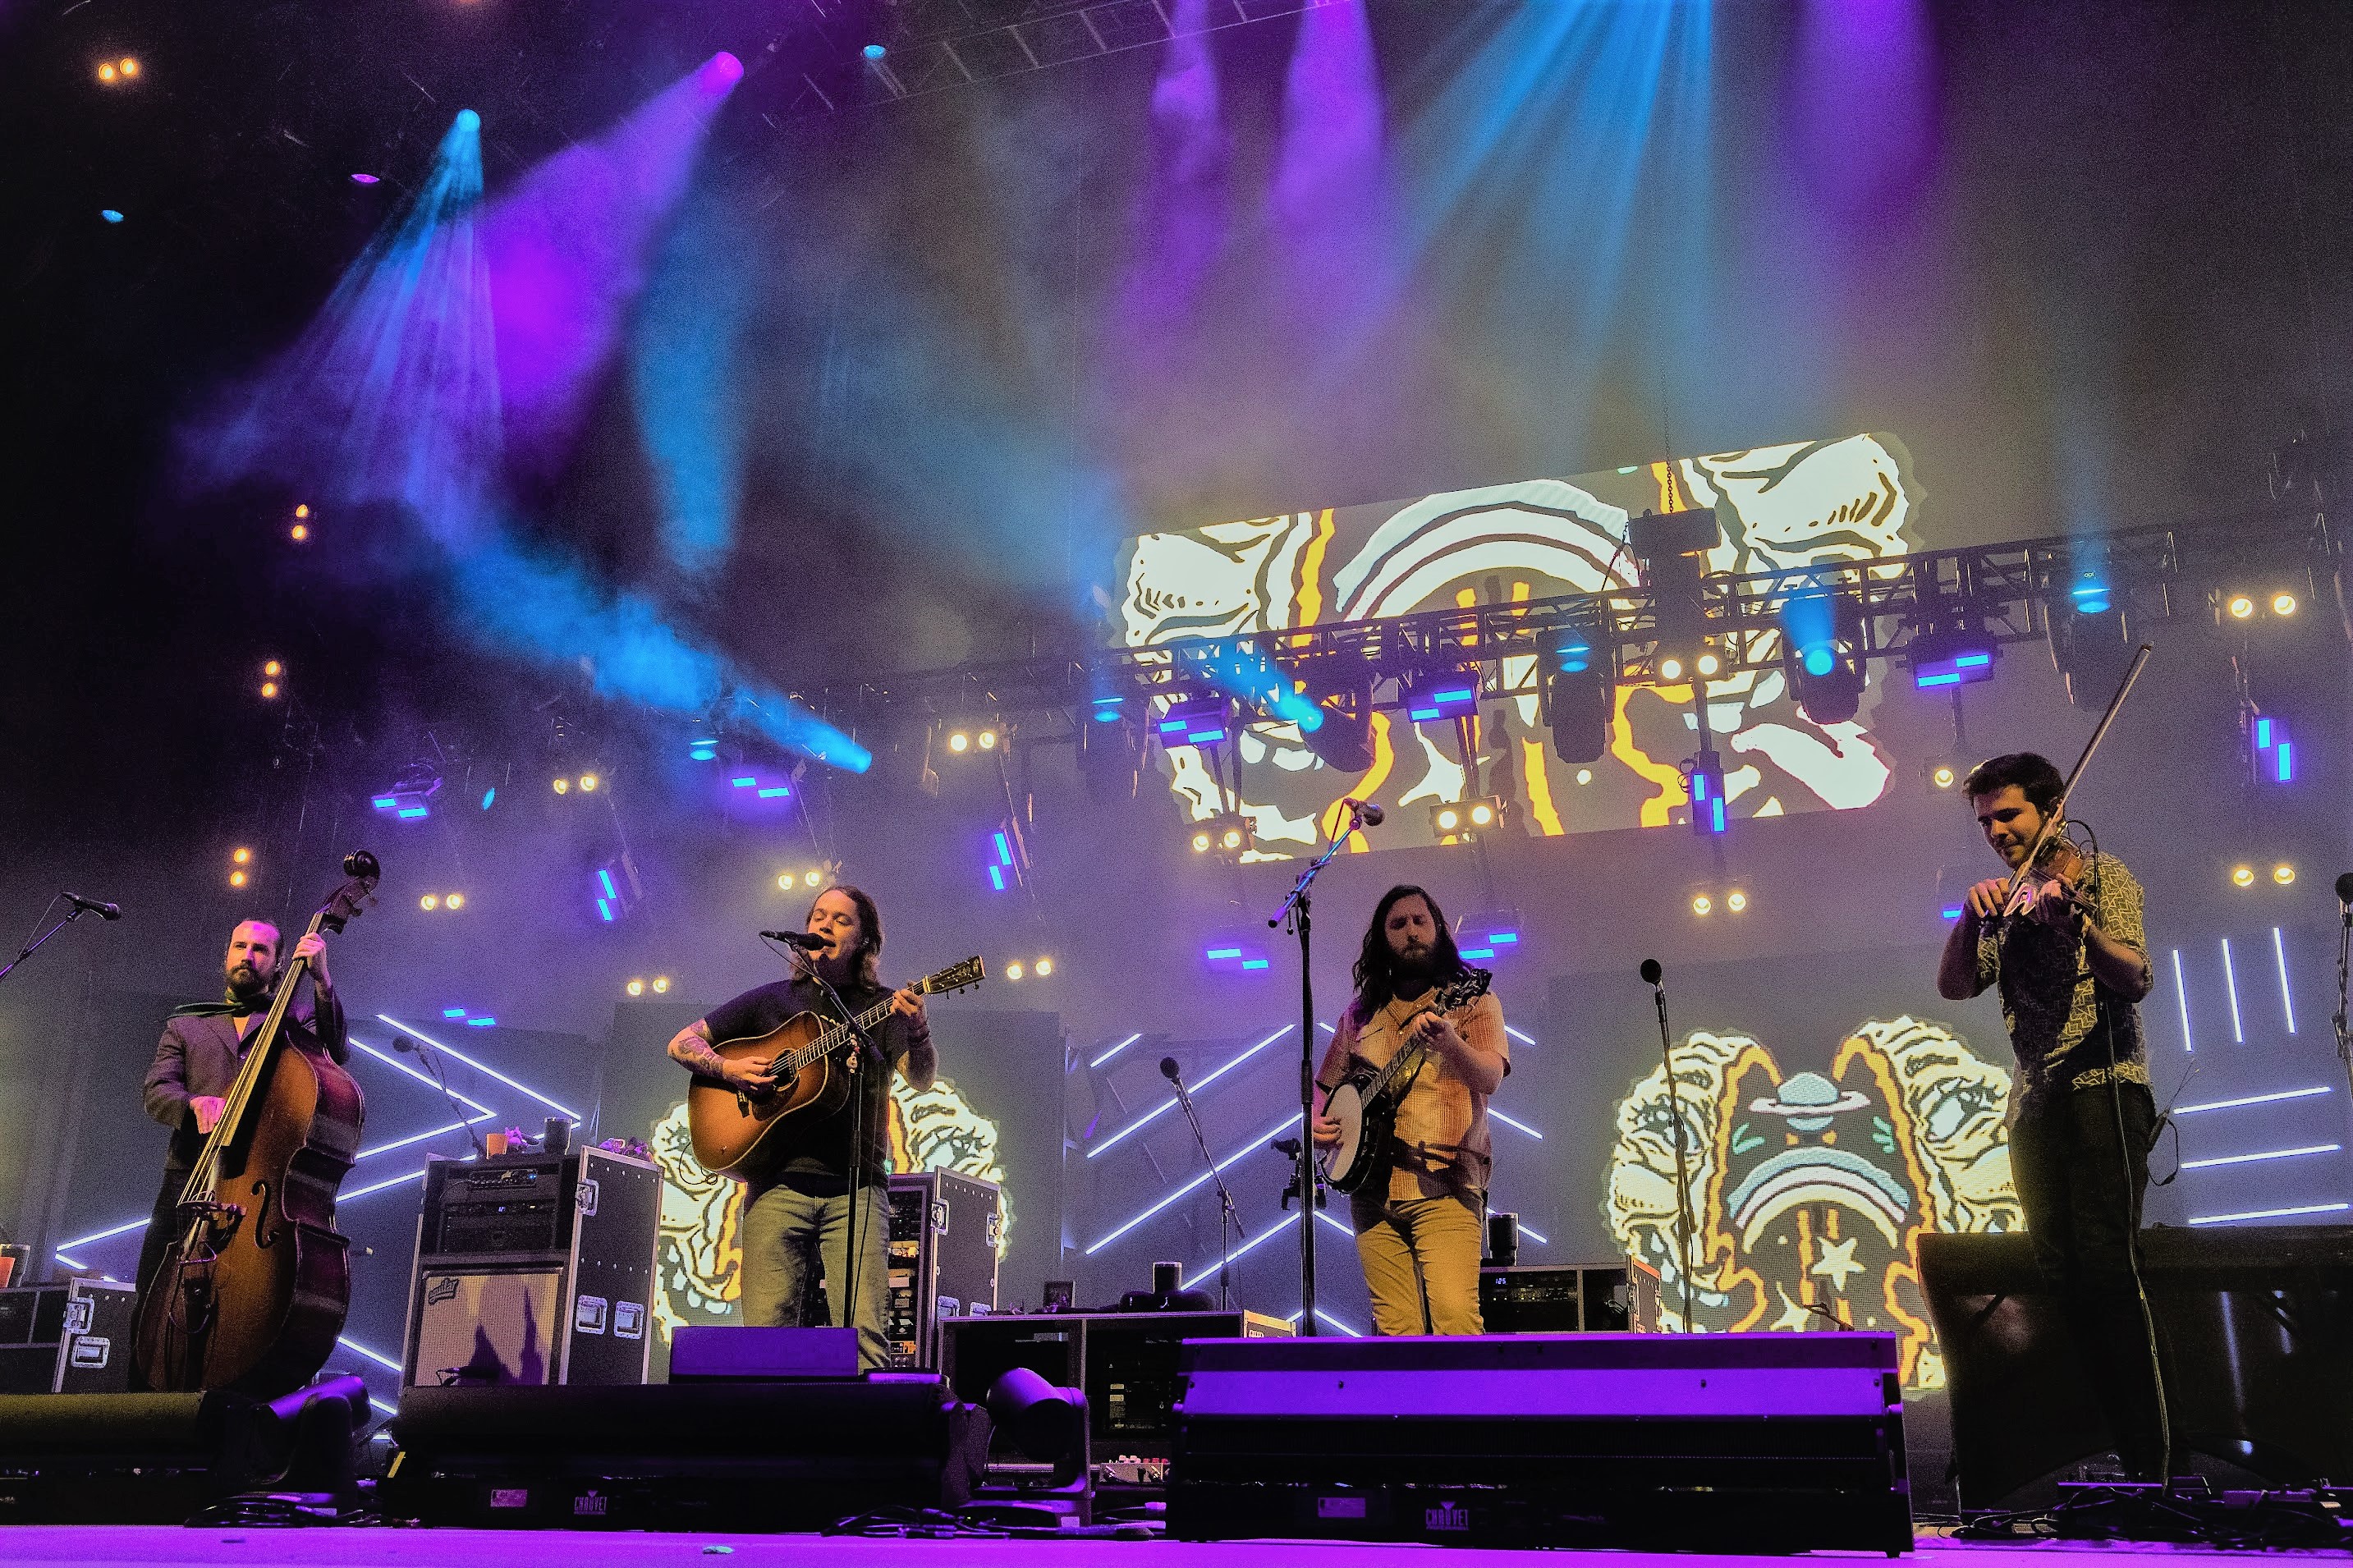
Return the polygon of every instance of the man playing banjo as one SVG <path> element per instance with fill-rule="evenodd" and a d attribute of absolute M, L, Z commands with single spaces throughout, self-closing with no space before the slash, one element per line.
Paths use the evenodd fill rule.
<path fill-rule="evenodd" d="M 1484 992 L 1450 1015 L 1432 1005 L 1450 984 L 1470 976 L 1436 901 L 1419 886 L 1389 889 L 1377 907 L 1353 973 L 1357 991 L 1316 1076 L 1324 1099 L 1312 1130 L 1317 1146 L 1335 1151 L 1342 1143 L 1342 1122 L 1332 1114 L 1331 1095 L 1353 1066 L 1385 1067 L 1402 1051 L 1418 1051 L 1422 1060 L 1399 1071 L 1394 1129 L 1384 1147 L 1362 1152 L 1383 1165 L 1350 1194 L 1353 1226 L 1372 1304 L 1375 1331 L 1382 1335 L 1482 1333 L 1478 1288 L 1483 1202 L 1493 1158 L 1486 1101 L 1509 1070 L 1508 1045 L 1501 1003 Z"/>

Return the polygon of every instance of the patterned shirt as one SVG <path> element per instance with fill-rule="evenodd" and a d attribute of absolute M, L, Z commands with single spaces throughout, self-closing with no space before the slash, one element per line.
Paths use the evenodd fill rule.
<path fill-rule="evenodd" d="M 1471 1197 L 1485 1189 L 1492 1165 L 1492 1142 L 1486 1096 L 1472 1089 L 1446 1053 L 1432 1047 L 1398 1104 L 1392 1140 L 1388 1197 L 1392 1202 L 1444 1196 Z M 1415 1000 L 1396 999 L 1366 1016 L 1362 1000 L 1355 1001 L 1343 1015 L 1317 1079 L 1325 1086 L 1335 1084 L 1352 1056 L 1376 1068 L 1386 1065 L 1405 1044 L 1401 1029 L 1427 1006 L 1428 994 Z M 1491 993 L 1449 1016 L 1468 1045 L 1501 1056 L 1509 1072 L 1509 1051 L 1500 1001 Z"/>
<path fill-rule="evenodd" d="M 2084 939 L 2022 916 L 1981 931 L 1977 950 L 1977 989 L 1997 984 L 2018 1064 L 2009 1118 L 2010 1122 L 2060 1093 L 2108 1084 L 2111 1029 L 2116 1079 L 2147 1084 L 2144 1035 L 2137 1007 L 2103 988 L 2091 973 Z M 2090 855 L 2079 888 L 2091 919 L 2110 937 L 2147 961 L 2141 887 L 2123 863 L 2112 855 Z"/>

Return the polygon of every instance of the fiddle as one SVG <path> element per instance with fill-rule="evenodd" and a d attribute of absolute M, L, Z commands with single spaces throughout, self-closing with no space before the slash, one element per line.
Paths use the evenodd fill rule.
<path fill-rule="evenodd" d="M 2056 890 L 2057 900 L 2077 918 L 2087 917 L 2091 910 L 2082 892 L 2088 860 L 2083 850 L 2065 836 L 2063 823 L 2058 830 L 2042 840 L 2019 877 L 2013 879 L 2002 918 L 2043 918 L 2034 915 L 2035 907 Z M 2044 918 L 2043 924 L 2056 923 Z"/>

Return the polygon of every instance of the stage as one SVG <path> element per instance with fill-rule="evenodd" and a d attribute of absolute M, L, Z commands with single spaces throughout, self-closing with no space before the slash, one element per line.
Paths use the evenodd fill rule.
<path fill-rule="evenodd" d="M 853 1568 L 887 1563 L 898 1568 L 952 1563 L 973 1568 L 1031 1563 L 1047 1549 L 1068 1568 L 1084 1563 L 1149 1564 L 1156 1568 L 1239 1568 L 1277 1555 L 1294 1568 L 1377 1568 L 1389 1563 L 1436 1563 L 1468 1568 L 1525 1563 L 1526 1554 L 1417 1546 L 1259 1541 L 1219 1543 L 1075 1540 L 1043 1548 L 1038 1540 L 887 1541 L 799 1535 L 669 1535 L 366 1529 L 321 1531 L 153 1527 L 48 1527 L 0 1531 L 0 1549 L 17 1563 L 108 1564 L 268 1564 L 276 1568 L 397 1568 L 417 1564 L 459 1568 L 562 1560 L 577 1567 L 691 1565 L 723 1559 L 740 1568 Z M 2340 1552 L 2238 1552 L 2152 1543 L 2102 1544 L 2051 1541 L 2026 1544 L 1972 1543 L 1923 1535 L 1911 1558 L 1940 1568 L 2059 1568 L 2066 1556 L 2112 1559 L 2122 1553 L 2158 1555 L 2179 1568 L 2262 1556 L 2270 1561 L 2341 1558 Z M 1708 1568 L 1712 1565 L 1783 1561 L 1767 1557 L 1619 1552 L 1610 1557 L 1621 1568 Z"/>

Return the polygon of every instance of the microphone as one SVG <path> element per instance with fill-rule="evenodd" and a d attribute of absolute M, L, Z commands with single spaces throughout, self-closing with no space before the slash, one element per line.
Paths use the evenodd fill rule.
<path fill-rule="evenodd" d="M 79 911 L 98 914 L 105 921 L 114 921 L 122 917 L 119 905 L 87 899 L 74 892 L 65 892 L 60 895 Z"/>
<path fill-rule="evenodd" d="M 784 942 L 805 952 L 819 952 L 828 948 L 828 939 L 807 931 L 763 931 L 758 933 L 763 938 Z"/>
<path fill-rule="evenodd" d="M 2335 883 L 2335 890 L 2337 898 L 2341 904 L 2353 904 L 2353 870 L 2338 875 Z"/>
<path fill-rule="evenodd" d="M 1208 1146 L 1181 1077 L 1178 1062 L 1173 1056 L 1161 1058 L 1158 1069 L 1175 1087 L 1176 1098 L 1220 1199 L 1220 1251 L 1219 1292 L 1220 1310 L 1225 1310 L 1229 1300 L 1231 1255 L 1227 1239 L 1226 1228 L 1229 1224 L 1247 1241 L 1248 1234 L 1241 1225 L 1235 1205 Z"/>
<path fill-rule="evenodd" d="M 1382 825 L 1386 813 L 1382 806 L 1370 801 L 1347 798 L 1342 803 L 1354 812 L 1364 826 L 1376 826 Z"/>
<path fill-rule="evenodd" d="M 1656 959 L 1644 959 L 1640 967 L 1640 974 L 1643 983 L 1655 986 L 1660 984 L 1663 973 L 1662 964 Z"/>
<path fill-rule="evenodd" d="M 396 1053 L 417 1055 L 430 1071 L 431 1080 L 443 1095 L 453 1115 L 458 1117 L 479 1159 L 489 1159 L 486 1144 L 476 1129 L 474 1118 L 467 1115 L 449 1089 L 438 1059 L 421 1044 L 405 1036 L 396 1034 L 391 1041 Z"/>
<path fill-rule="evenodd" d="M 1179 1067 L 1174 1057 L 1164 1057 L 1159 1063 L 1159 1069 L 1163 1076 L 1172 1082 L 1181 1085 Z"/>

